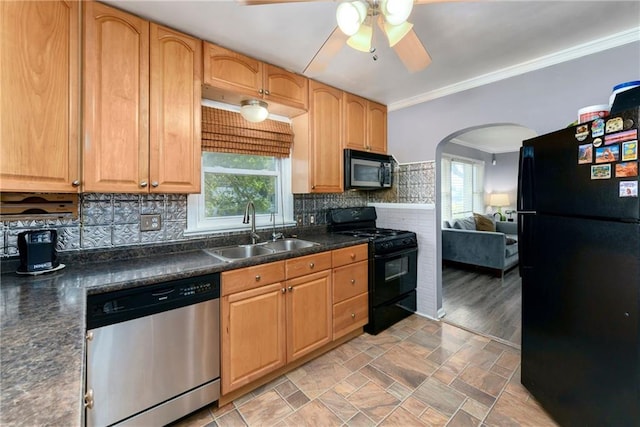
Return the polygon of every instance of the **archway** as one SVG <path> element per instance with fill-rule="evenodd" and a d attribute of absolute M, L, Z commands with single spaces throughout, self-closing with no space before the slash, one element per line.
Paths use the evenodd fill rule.
<path fill-rule="evenodd" d="M 495 193 L 506 194 L 510 201 L 503 213 L 515 211 L 517 184 L 518 152 L 523 140 L 531 138 L 537 135 L 534 131 L 521 125 L 510 123 L 495 123 L 458 130 L 445 138 L 436 146 L 436 212 L 438 257 L 437 262 L 437 303 L 440 308 L 438 314 L 444 321 L 518 345 L 520 344 L 520 309 L 519 302 L 520 294 L 518 268 L 513 268 L 503 277 L 487 270 L 463 264 L 445 267 L 443 276 L 442 248 L 443 206 L 443 181 L 449 185 L 448 180 L 443 180 L 443 158 L 454 159 L 459 164 L 480 165 L 486 172 L 481 197 L 475 205 L 472 211 L 484 214 L 493 212 L 494 208 L 489 206 L 489 194 Z M 473 294 L 474 284 L 477 288 L 492 289 L 491 294 L 480 296 Z M 516 301 L 517 307 L 506 308 L 500 306 L 500 301 L 494 301 L 506 295 L 505 306 L 511 301 Z M 499 225 L 507 227 L 515 233 L 515 223 Z M 485 309 L 484 303 L 492 304 L 493 310 Z M 498 324 L 501 315 L 505 325 Z M 518 325 L 509 326 L 508 323 L 516 323 L 516 316 Z M 505 311 L 505 313 L 496 312 L 496 308 Z M 459 283 L 466 280 L 470 283 Z M 510 218 L 515 221 L 515 215 Z"/>

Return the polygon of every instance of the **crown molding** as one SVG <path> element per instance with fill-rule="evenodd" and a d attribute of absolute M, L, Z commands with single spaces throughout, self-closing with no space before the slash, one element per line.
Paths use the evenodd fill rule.
<path fill-rule="evenodd" d="M 489 73 L 482 75 L 399 101 L 387 104 L 388 111 L 394 111 L 432 100 L 505 79 L 575 59 L 634 42 L 640 41 L 640 27 L 636 27 L 629 30 L 621 32 L 567 49 L 527 61 Z"/>

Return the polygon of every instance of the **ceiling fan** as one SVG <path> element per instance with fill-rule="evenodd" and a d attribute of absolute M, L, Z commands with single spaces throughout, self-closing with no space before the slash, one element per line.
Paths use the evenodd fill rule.
<path fill-rule="evenodd" d="M 332 32 L 304 70 L 304 74 L 316 74 L 321 72 L 325 69 L 332 58 L 341 50 L 345 43 L 351 47 L 360 51 L 374 53 L 375 49 L 372 45 L 374 27 L 375 23 L 382 33 L 386 35 L 389 44 L 394 50 L 409 72 L 417 72 L 427 67 L 431 62 L 431 58 L 413 29 L 413 24 L 407 21 L 412 10 L 414 4 L 421 4 L 451 1 L 456 0 L 349 0 L 340 2 L 336 10 L 337 26 Z M 237 0 L 245 5 L 257 5 L 313 1 L 316 0 Z"/>

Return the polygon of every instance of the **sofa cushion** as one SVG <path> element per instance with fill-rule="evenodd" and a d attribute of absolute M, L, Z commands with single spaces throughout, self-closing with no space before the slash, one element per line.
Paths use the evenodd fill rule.
<path fill-rule="evenodd" d="M 513 245 L 507 245 L 505 251 L 506 252 L 505 254 L 507 258 L 518 254 L 518 246 L 515 244 L 511 244 Z"/>
<path fill-rule="evenodd" d="M 479 231 L 486 231 L 495 232 L 496 228 L 495 224 L 492 219 L 486 216 L 480 214 L 474 213 L 473 216 L 476 225 L 475 229 Z"/>
<path fill-rule="evenodd" d="M 453 228 L 457 229 L 468 230 L 476 230 L 476 225 L 475 221 L 473 217 L 467 217 L 463 218 L 460 218 L 453 220 Z"/>

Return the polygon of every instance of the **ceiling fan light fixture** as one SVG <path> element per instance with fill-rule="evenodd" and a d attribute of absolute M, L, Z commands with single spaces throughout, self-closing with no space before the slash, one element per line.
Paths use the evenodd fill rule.
<path fill-rule="evenodd" d="M 367 15 L 367 5 L 363 2 L 359 0 L 354 0 L 356 1 L 344 2 L 339 5 L 336 11 L 336 20 L 341 31 L 348 36 L 352 36 L 358 32 Z"/>
<path fill-rule="evenodd" d="M 370 52 L 373 33 L 372 26 L 363 23 L 358 31 L 347 40 L 347 44 L 354 49 L 364 52 Z"/>
<path fill-rule="evenodd" d="M 398 25 L 392 25 L 387 22 L 384 23 L 384 31 L 386 35 L 389 42 L 389 46 L 392 47 L 398 43 L 405 36 L 410 32 L 414 25 L 406 21 Z"/>
<path fill-rule="evenodd" d="M 266 102 L 254 99 L 240 101 L 241 105 L 240 112 L 241 116 L 246 120 L 250 122 L 256 123 L 264 121 L 267 117 L 269 113 L 267 107 L 269 106 Z"/>
<path fill-rule="evenodd" d="M 413 7 L 413 0 L 383 0 L 381 3 L 381 9 L 386 21 L 387 22 L 392 25 L 399 25 L 403 23 L 408 19 Z"/>

